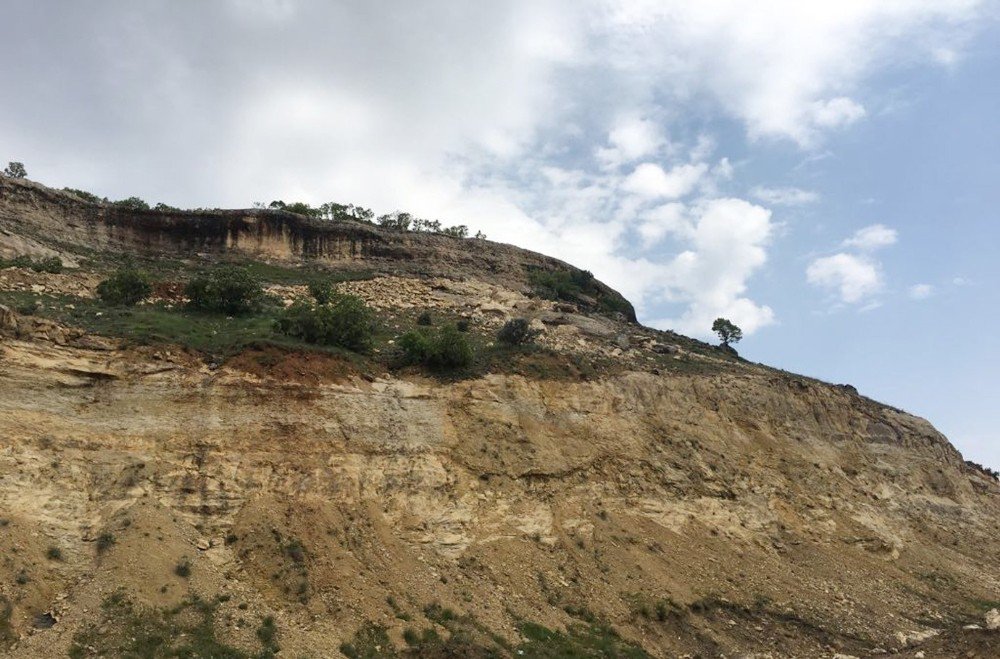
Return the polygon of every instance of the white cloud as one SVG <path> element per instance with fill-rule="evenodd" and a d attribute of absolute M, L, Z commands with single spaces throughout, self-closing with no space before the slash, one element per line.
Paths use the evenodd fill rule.
<path fill-rule="evenodd" d="M 880 292 L 883 287 L 882 276 L 878 264 L 865 257 L 844 253 L 839 253 L 831 256 L 816 259 L 807 267 L 807 279 L 811 284 L 831 290 L 845 303 L 852 304 L 864 301 Z"/>
<path fill-rule="evenodd" d="M 774 322 L 774 312 L 770 307 L 756 303 L 746 296 L 748 280 L 767 260 L 766 248 L 773 230 L 770 211 L 741 199 L 719 198 L 704 201 L 689 209 L 692 224 L 681 233 L 688 233 L 687 248 L 667 264 L 664 273 L 668 294 L 672 301 L 684 303 L 688 306 L 679 318 L 653 320 L 653 326 L 673 329 L 698 336 L 709 336 L 712 321 L 719 316 L 727 317 L 738 325 L 748 334 Z"/>
<path fill-rule="evenodd" d="M 688 215 L 687 208 L 683 203 L 671 202 L 651 209 L 643 214 L 638 229 L 645 241 L 647 247 L 654 245 L 668 235 L 674 235 L 680 237 L 690 237 L 694 232 L 694 227 Z"/>
<path fill-rule="evenodd" d="M 650 119 L 633 115 L 626 115 L 619 118 L 608 134 L 609 147 L 600 148 L 597 152 L 598 159 L 609 166 L 616 166 L 648 156 L 653 155 L 667 144 L 667 140 L 662 130 L 655 122 Z"/>
<path fill-rule="evenodd" d="M 923 300 L 933 295 L 935 291 L 935 287 L 929 284 L 922 283 L 913 285 L 908 289 L 908 294 L 911 299 L 918 300 Z"/>
<path fill-rule="evenodd" d="M 772 188 L 761 186 L 751 189 L 751 195 L 757 199 L 768 204 L 782 206 L 796 206 L 805 205 L 817 202 L 820 197 L 818 193 L 801 189 L 794 187 Z"/>
<path fill-rule="evenodd" d="M 872 251 L 895 244 L 898 238 L 898 232 L 894 229 L 885 226 L 881 224 L 875 224 L 861 229 L 855 232 L 853 236 L 842 243 L 843 247 L 854 248 L 864 251 Z"/>
<path fill-rule="evenodd" d="M 677 199 L 691 193 L 708 170 L 706 163 L 676 165 L 668 172 L 655 163 L 643 163 L 638 165 L 625 181 L 622 187 L 626 191 L 648 198 Z"/>
<path fill-rule="evenodd" d="M 803 146 L 815 146 L 826 130 L 841 128 L 864 117 L 864 106 L 850 96 L 870 74 L 881 68 L 916 61 L 939 63 L 952 60 L 942 49 L 959 49 L 982 3 L 976 0 L 888 0 L 884 2 L 853 0 L 825 3 L 784 0 L 690 2 L 686 0 L 617 0 L 605 3 L 605 28 L 614 47 L 612 62 L 624 70 L 642 73 L 640 81 L 661 80 L 682 99 L 701 93 L 713 96 L 729 113 L 743 121 L 752 137 L 791 139 Z"/>
<path fill-rule="evenodd" d="M 858 121 L 866 115 L 865 108 L 850 98 L 844 97 L 840 97 L 823 101 L 816 101 L 811 104 L 812 121 L 818 128 L 839 128 Z"/>

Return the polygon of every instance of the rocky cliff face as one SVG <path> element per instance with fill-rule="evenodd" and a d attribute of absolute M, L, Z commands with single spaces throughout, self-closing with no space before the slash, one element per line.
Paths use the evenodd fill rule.
<path fill-rule="evenodd" d="M 11 252 L 60 253 L 81 267 L 47 275 L 16 267 L 0 273 L 0 407 L 0 647 L 17 657 L 154 655 L 149 647 L 189 647 L 200 656 L 335 656 L 867 656 L 891 651 L 906 656 L 996 656 L 997 633 L 972 628 L 1000 598 L 1000 489 L 995 479 L 966 465 L 956 450 L 927 422 L 838 387 L 737 360 L 702 344 L 530 294 L 524 268 L 561 264 L 508 246 L 387 232 L 367 227 L 319 227 L 285 215 L 232 213 L 166 216 L 113 214 L 35 185 L 2 183 L 0 244 Z M 514 314 L 533 319 L 543 348 L 463 377 L 442 377 L 344 355 L 254 344 L 220 358 L 166 341 L 129 342 L 128 336 L 96 333 L 82 314 L 108 253 L 133 244 L 174 259 L 188 249 L 207 250 L 202 260 L 251 255 L 290 265 L 313 256 L 325 267 L 372 265 L 371 278 L 339 284 L 402 325 L 411 309 L 463 316 L 488 333 Z M 288 300 L 304 294 L 302 285 L 282 280 L 271 289 Z"/>

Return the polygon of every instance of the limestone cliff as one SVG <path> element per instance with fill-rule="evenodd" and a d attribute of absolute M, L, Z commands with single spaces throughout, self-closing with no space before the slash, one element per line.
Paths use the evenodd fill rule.
<path fill-rule="evenodd" d="M 198 656 L 805 656 L 855 655 L 996 656 L 1000 636 L 970 628 L 1000 599 L 1000 487 L 990 475 L 970 467 L 930 423 L 841 387 L 751 364 L 684 337 L 638 326 L 628 316 L 536 296 L 525 274 L 532 268 L 567 268 L 557 261 L 505 245 L 312 221 L 280 212 L 126 213 L 39 186 L 0 178 L 0 256 L 59 254 L 76 267 L 54 275 L 17 267 L 0 271 L 0 647 L 15 657 L 98 656 L 182 644 Z M 385 327 L 405 329 L 419 310 L 465 319 L 487 337 L 508 317 L 526 316 L 542 331 L 539 350 L 511 356 L 457 378 L 392 365 L 390 340 L 366 358 L 252 342 L 226 353 L 195 349 L 150 334 L 135 342 L 95 304 L 92 289 L 123 249 L 197 269 L 220 259 L 267 259 L 276 272 L 269 290 L 286 301 L 306 294 L 295 273 L 370 272 L 337 284 L 384 313 Z M 159 305 L 172 305 L 166 285 Z"/>

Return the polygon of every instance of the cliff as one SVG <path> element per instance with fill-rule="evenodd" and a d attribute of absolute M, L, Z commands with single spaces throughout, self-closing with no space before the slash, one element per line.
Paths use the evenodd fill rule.
<path fill-rule="evenodd" d="M 746 362 L 691 339 L 642 327 L 626 316 L 536 295 L 526 275 L 533 268 L 562 271 L 566 264 L 507 245 L 312 221 L 281 212 L 126 213 L 39 186 L 0 179 L 0 246 L 9 256 L 58 254 L 78 267 L 54 274 L 13 267 L 0 271 L 0 646 L 13 657 L 89 656 L 233 656 L 873 656 L 995 656 L 999 633 L 973 628 L 1000 599 L 1000 485 L 969 465 L 928 422 L 836 386 Z M 141 325 L 177 312 L 170 296 L 127 313 L 101 307 L 92 289 L 126 250 L 179 280 L 220 260 L 268 260 L 269 291 L 287 301 L 305 295 L 305 282 L 324 275 L 377 309 L 388 336 L 362 356 L 250 340 L 222 350 L 217 341 L 238 320 L 212 319 L 212 349 Z M 505 319 L 521 315 L 542 331 L 538 349 L 507 353 L 464 374 L 443 376 L 392 363 L 392 342 L 425 309 L 436 319 L 464 317 L 487 340 Z"/>

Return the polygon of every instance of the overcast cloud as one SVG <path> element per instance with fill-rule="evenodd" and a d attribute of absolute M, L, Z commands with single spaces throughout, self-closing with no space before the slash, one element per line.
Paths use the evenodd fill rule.
<path fill-rule="evenodd" d="M 85 188 L 114 197 L 138 194 L 151 200 L 193 206 L 246 205 L 255 200 L 349 201 L 388 211 L 398 208 L 483 230 L 492 238 L 532 247 L 586 266 L 633 299 L 645 319 L 703 336 L 716 315 L 727 315 L 750 333 L 775 321 L 774 311 L 750 293 L 752 277 L 765 264 L 775 232 L 767 205 L 804 205 L 818 198 L 813 192 L 777 186 L 746 192 L 724 152 L 717 152 L 711 123 L 690 120 L 698 115 L 740 123 L 748 141 L 781 141 L 806 152 L 819 147 L 828 132 L 845 130 L 866 118 L 865 81 L 886 67 L 953 63 L 968 35 L 979 3 L 902 1 L 833 3 L 531 0 L 483 3 L 272 0 L 188 2 L 9 3 L 1 36 L 28 66 L 4 66 L 2 88 L 18 92 L 0 107 L 0 145 L 28 162 L 42 180 Z M 851 299 L 875 287 L 871 271 L 842 257 L 809 279 L 854 281 L 842 289 Z M 663 316 L 668 302 L 678 314 Z"/>

